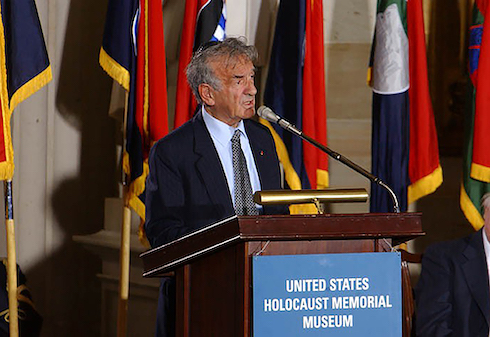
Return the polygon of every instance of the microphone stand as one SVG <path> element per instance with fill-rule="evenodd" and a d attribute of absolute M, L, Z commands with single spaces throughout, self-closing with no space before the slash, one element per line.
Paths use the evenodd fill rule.
<path fill-rule="evenodd" d="M 393 202 L 394 213 L 400 213 L 400 209 L 398 200 L 393 190 L 378 177 L 369 172 L 340 154 L 334 151 L 320 143 L 308 136 L 298 129 L 293 125 L 281 118 L 277 122 L 281 127 L 300 137 L 301 138 L 326 153 L 331 157 L 342 163 L 370 180 L 371 182 L 375 183 L 380 186 L 387 190 Z"/>

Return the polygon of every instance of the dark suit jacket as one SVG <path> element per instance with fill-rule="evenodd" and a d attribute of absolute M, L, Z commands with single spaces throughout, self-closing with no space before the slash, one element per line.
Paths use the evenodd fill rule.
<path fill-rule="evenodd" d="M 198 112 L 194 118 L 167 136 L 157 142 L 151 149 L 149 160 L 150 171 L 146 184 L 146 233 L 151 245 L 155 247 L 174 240 L 190 232 L 235 214 L 224 171 L 210 135 L 204 123 L 201 112 Z M 267 128 L 252 120 L 244 120 L 245 127 L 253 153 L 261 184 L 262 190 L 280 189 L 280 174 L 278 160 L 272 136 Z M 264 214 L 277 214 L 287 213 L 287 207 L 270 207 L 264 206 Z"/>
<path fill-rule="evenodd" d="M 470 236 L 453 241 L 440 243 L 430 246 L 424 253 L 421 276 L 416 288 L 416 328 L 417 336 L 437 337 L 442 336 L 472 337 L 488 337 L 490 322 L 490 300 L 489 283 L 486 260 L 483 246 L 482 229 Z"/>

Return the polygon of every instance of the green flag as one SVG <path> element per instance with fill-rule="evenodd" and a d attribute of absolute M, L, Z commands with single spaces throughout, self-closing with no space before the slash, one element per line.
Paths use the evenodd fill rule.
<path fill-rule="evenodd" d="M 483 79 L 489 76 L 483 67 L 481 60 L 488 56 L 484 55 L 480 57 L 481 54 L 486 54 L 483 47 L 488 48 L 490 41 L 482 40 L 484 27 L 484 17 L 478 6 L 479 2 L 476 1 L 473 12 L 473 22 L 470 28 L 469 57 L 469 75 L 467 99 L 467 105 L 465 121 L 465 133 L 463 178 L 460 197 L 460 205 L 462 210 L 466 217 L 475 229 L 479 229 L 483 226 L 484 222 L 480 205 L 480 200 L 484 194 L 490 192 L 490 184 L 480 180 L 471 177 L 471 169 L 474 159 L 475 151 L 474 142 L 475 120 L 476 114 L 490 114 L 490 111 L 476 102 L 476 95 L 477 89 L 480 90 L 479 95 L 490 95 L 488 91 L 488 87 Z M 486 152 L 490 147 L 490 133 L 485 144 Z M 482 142 L 482 138 L 479 138 L 478 142 Z M 480 77 L 479 81 L 476 80 Z"/>

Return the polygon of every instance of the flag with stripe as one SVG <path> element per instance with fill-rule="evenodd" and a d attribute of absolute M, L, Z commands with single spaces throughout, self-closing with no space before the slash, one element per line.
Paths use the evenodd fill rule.
<path fill-rule="evenodd" d="M 323 9 L 322 0 L 302 0 L 300 1 L 281 1 L 279 6 L 266 86 L 264 96 L 264 104 L 272 109 L 276 113 L 294 124 L 306 134 L 324 145 L 327 141 L 326 130 L 326 110 L 324 64 Z M 270 128 L 276 143 L 279 158 L 284 167 L 286 184 L 292 189 L 324 188 L 328 186 L 328 159 L 326 154 L 277 126 L 272 127 L 269 123 L 261 119 L 261 122 Z M 293 207 L 290 212 L 311 212 L 311 208 L 307 209 L 297 207 Z"/>
<path fill-rule="evenodd" d="M 372 172 L 390 186 L 399 198 L 401 211 L 406 211 L 408 204 L 436 190 L 442 182 L 442 170 L 439 163 L 438 142 L 428 84 L 425 39 L 422 0 L 378 0 L 376 25 L 371 58 L 371 65 L 368 79 L 373 90 L 372 117 Z M 370 212 L 389 212 L 393 210 L 392 200 L 385 190 L 372 183 Z"/>
<path fill-rule="evenodd" d="M 0 0 L 1 19 L 0 32 L 0 105 L 0 180 L 11 180 L 14 172 L 14 166 L 13 149 L 11 139 L 10 122 L 11 114 L 17 105 L 48 83 L 53 78 L 42 31 L 36 7 L 34 0 Z"/>
<path fill-rule="evenodd" d="M 181 40 L 177 82 L 176 103 L 174 124 L 174 128 L 178 128 L 192 117 L 197 107 L 197 103 L 187 82 L 186 75 L 186 68 L 192 57 L 192 53 L 198 49 L 201 45 L 209 41 L 221 41 L 225 38 L 226 14 L 226 5 L 224 0 L 186 0 L 183 26 Z"/>
<path fill-rule="evenodd" d="M 167 107 L 166 70 L 163 28 L 162 0 L 109 0 L 103 39 L 99 60 L 101 67 L 128 92 L 125 137 L 125 148 L 123 156 L 123 169 L 129 179 L 129 204 L 143 220 L 145 213 L 144 198 L 145 182 L 148 171 L 148 157 L 151 146 L 159 139 L 168 134 Z"/>
<path fill-rule="evenodd" d="M 460 206 L 466 217 L 475 229 L 481 228 L 484 224 L 480 202 L 481 197 L 486 193 L 490 192 L 490 159 L 489 155 L 490 143 L 490 136 L 488 132 L 490 125 L 490 35 L 486 33 L 490 31 L 490 20 L 485 20 L 488 10 L 488 0 L 476 0 L 473 9 L 473 17 L 469 35 L 468 68 L 469 75 L 467 105 L 465 120 L 465 133 L 463 177 L 460 196 Z"/>

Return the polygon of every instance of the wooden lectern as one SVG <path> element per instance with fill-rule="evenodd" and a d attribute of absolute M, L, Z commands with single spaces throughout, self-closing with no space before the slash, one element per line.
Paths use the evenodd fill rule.
<path fill-rule="evenodd" d="M 240 336 L 247 337 L 251 336 L 252 292 L 251 257 L 255 255 L 279 255 L 378 252 L 391 251 L 391 245 L 400 244 L 423 234 L 421 224 L 421 214 L 415 213 L 393 214 L 304 215 L 278 216 L 253 216 L 231 217 L 170 243 L 141 254 L 144 264 L 144 277 L 154 277 L 173 271 L 176 278 L 176 298 L 177 302 L 176 325 L 176 335 L 180 337 L 229 336 Z"/>

